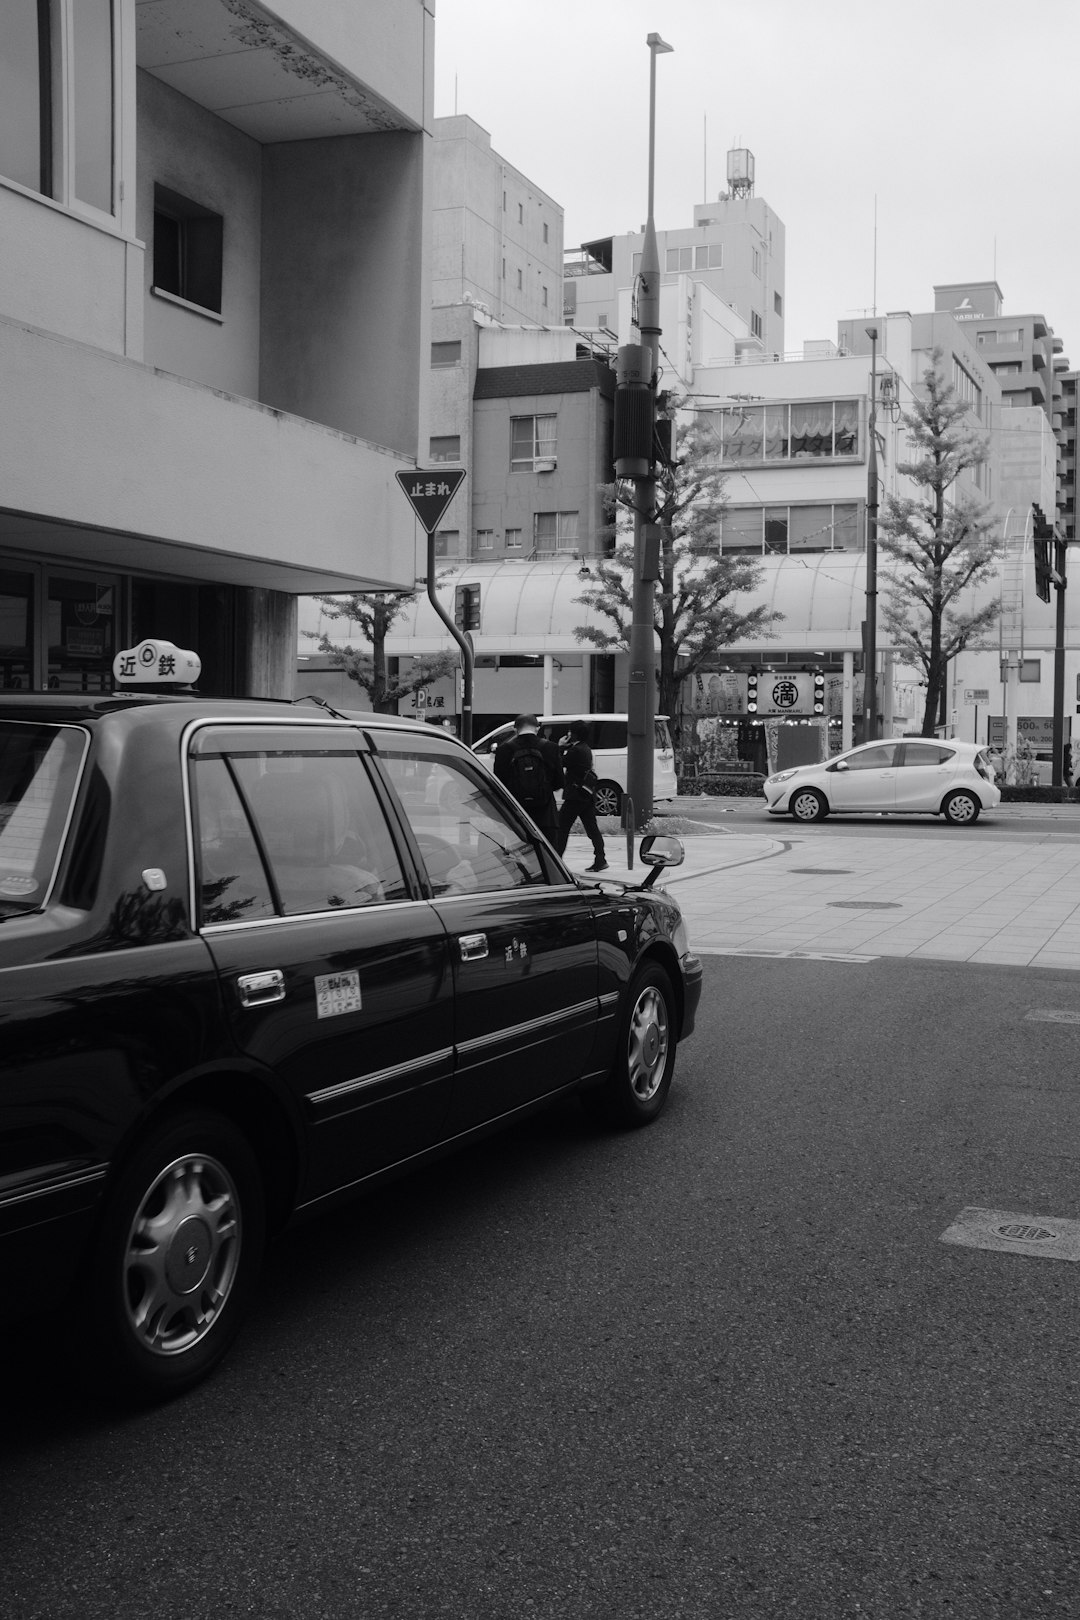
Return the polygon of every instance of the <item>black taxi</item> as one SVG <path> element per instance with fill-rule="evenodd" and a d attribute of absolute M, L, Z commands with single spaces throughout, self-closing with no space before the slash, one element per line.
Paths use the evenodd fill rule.
<path fill-rule="evenodd" d="M 678 1042 L 692 1032 L 701 976 L 674 899 L 649 885 L 661 867 L 683 859 L 677 839 L 644 839 L 645 883 L 574 878 L 528 818 L 464 746 L 443 731 L 374 714 L 346 719 L 308 702 L 209 699 L 190 692 L 119 690 L 113 696 L 0 696 L 0 1307 L 9 1317 L 40 1309 L 76 1314 L 92 1375 L 134 1397 L 162 1398 L 195 1384 L 229 1347 L 251 1298 L 268 1235 L 380 1179 L 471 1139 L 573 1089 L 594 1114 L 628 1127 L 653 1121 L 667 1099 Z"/>

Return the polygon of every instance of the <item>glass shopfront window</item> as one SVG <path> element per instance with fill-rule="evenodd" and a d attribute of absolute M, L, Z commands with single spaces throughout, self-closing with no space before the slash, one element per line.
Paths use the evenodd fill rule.
<path fill-rule="evenodd" d="M 10 691 L 31 690 L 34 685 L 33 649 L 34 577 L 32 573 L 0 569 L 0 690 Z"/>
<path fill-rule="evenodd" d="M 52 573 L 49 579 L 46 605 L 48 670 L 47 684 L 50 690 L 84 693 L 111 692 L 113 659 L 118 649 L 117 624 L 119 605 L 119 585 L 115 579 L 78 577 Z"/>

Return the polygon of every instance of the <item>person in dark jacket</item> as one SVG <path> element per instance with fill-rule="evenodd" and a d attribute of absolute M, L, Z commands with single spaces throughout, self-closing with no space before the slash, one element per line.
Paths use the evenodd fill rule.
<path fill-rule="evenodd" d="M 493 762 L 494 774 L 510 791 L 553 844 L 558 837 L 558 813 L 554 791 L 563 786 L 564 777 L 560 754 L 555 744 L 539 737 L 537 716 L 522 713 L 515 722 L 515 735 L 497 747 Z"/>
<path fill-rule="evenodd" d="M 593 789 L 585 781 L 593 769 L 592 751 L 588 743 L 588 727 L 586 721 L 574 720 L 569 727 L 570 744 L 562 755 L 565 780 L 562 804 L 559 811 L 556 847 L 560 855 L 564 852 L 572 826 L 578 819 L 592 844 L 594 861 L 587 871 L 598 872 L 607 868 L 603 838 L 598 827 Z"/>

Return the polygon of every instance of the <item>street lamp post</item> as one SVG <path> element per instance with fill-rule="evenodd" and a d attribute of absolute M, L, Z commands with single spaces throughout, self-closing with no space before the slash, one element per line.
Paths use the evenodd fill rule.
<path fill-rule="evenodd" d="M 655 669 L 654 588 L 657 572 L 647 535 L 655 521 L 656 488 L 653 447 L 649 442 L 646 472 L 635 477 L 632 615 L 629 643 L 627 764 L 628 838 L 652 816 L 656 692 Z M 648 154 L 648 206 L 638 286 L 638 324 L 642 348 L 645 352 L 649 391 L 648 420 L 654 422 L 660 334 L 659 313 L 660 272 L 654 218 L 656 56 L 673 50 L 654 32 L 646 37 L 650 52 L 650 88 Z"/>

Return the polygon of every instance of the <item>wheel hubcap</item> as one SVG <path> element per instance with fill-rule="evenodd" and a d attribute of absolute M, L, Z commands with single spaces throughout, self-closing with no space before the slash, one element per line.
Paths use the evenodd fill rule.
<path fill-rule="evenodd" d="M 669 1030 L 667 1009 L 663 998 L 655 988 L 650 986 L 639 996 L 630 1021 L 628 1045 L 628 1067 L 631 1088 L 640 1101 L 647 1102 L 656 1094 L 663 1080 L 669 1048 Z"/>
<path fill-rule="evenodd" d="M 129 1322 L 141 1344 L 155 1354 L 170 1355 L 191 1349 L 210 1331 L 225 1305 L 236 1279 L 241 1247 L 240 1203 L 235 1185 L 226 1167 L 207 1156 L 190 1154 L 176 1160 L 160 1173 L 141 1203 L 131 1226 L 124 1258 L 124 1297 Z"/>

